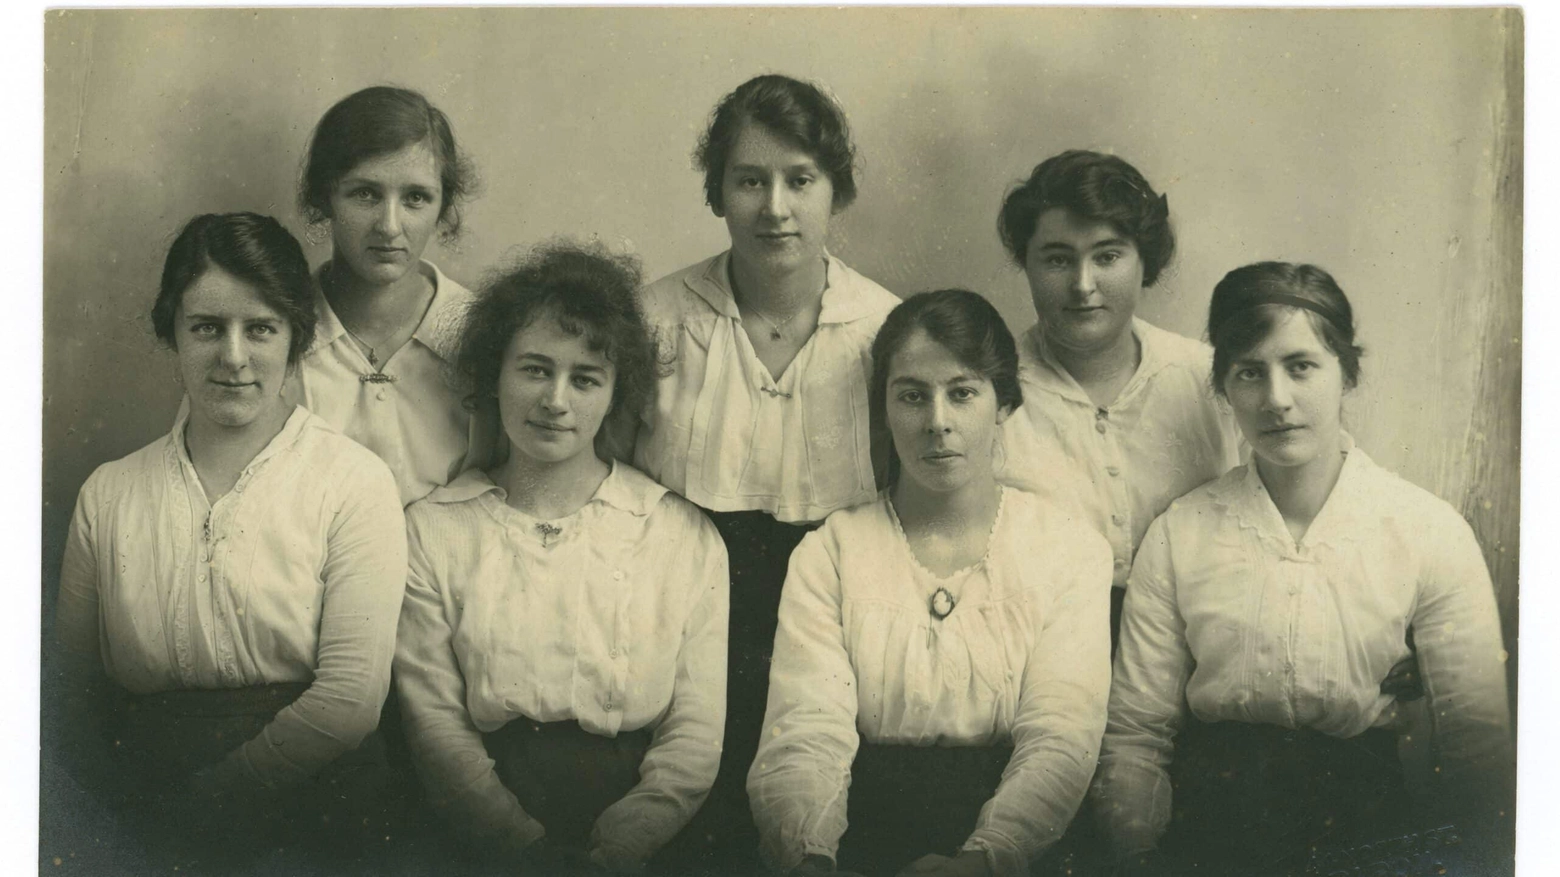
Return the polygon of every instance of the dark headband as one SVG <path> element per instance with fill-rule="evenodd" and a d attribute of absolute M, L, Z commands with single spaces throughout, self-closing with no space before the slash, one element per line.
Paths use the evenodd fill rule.
<path fill-rule="evenodd" d="M 1334 322 L 1334 314 L 1329 312 L 1323 305 L 1304 297 L 1284 292 L 1267 291 L 1253 296 L 1236 309 L 1229 311 L 1219 323 L 1211 328 L 1209 335 L 1210 341 L 1216 337 L 1221 329 L 1237 314 L 1265 305 L 1278 304 L 1308 310 L 1321 316 L 1330 323 Z"/>

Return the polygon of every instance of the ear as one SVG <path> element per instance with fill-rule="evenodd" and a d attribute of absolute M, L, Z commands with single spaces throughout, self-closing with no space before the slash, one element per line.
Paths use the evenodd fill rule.
<path fill-rule="evenodd" d="M 1001 427 L 1014 411 L 1014 407 L 1009 405 L 1003 405 L 997 410 L 996 417 L 996 424 Z"/>

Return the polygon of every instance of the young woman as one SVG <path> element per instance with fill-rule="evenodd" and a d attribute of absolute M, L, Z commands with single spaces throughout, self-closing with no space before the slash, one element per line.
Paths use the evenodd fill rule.
<path fill-rule="evenodd" d="M 1439 753 L 1433 801 L 1418 801 L 1469 834 L 1510 815 L 1511 746 L 1501 639 L 1491 582 L 1472 530 L 1449 504 L 1378 467 L 1341 427 L 1341 398 L 1359 380 L 1359 356 L 1350 304 L 1331 276 L 1314 266 L 1262 262 L 1232 271 L 1215 288 L 1209 314 L 1215 386 L 1230 402 L 1254 460 L 1178 500 L 1149 529 L 1130 578 L 1096 793 L 1096 811 L 1118 857 L 1131 860 L 1156 849 L 1174 865 L 1198 864 L 1199 873 L 1298 873 L 1320 851 L 1396 837 L 1410 817 L 1392 726 L 1394 703 L 1379 682 L 1408 653 L 1404 632 L 1413 625 Z"/>
<path fill-rule="evenodd" d="M 1135 315 L 1145 289 L 1155 285 L 1176 249 L 1167 202 L 1130 163 L 1113 156 L 1073 149 L 1045 160 L 1003 201 L 998 229 L 1011 258 L 1026 273 L 1039 322 L 1019 339 L 1025 405 L 1004 427 L 1006 458 L 998 477 L 1005 483 L 1076 508 L 1110 542 L 1113 553 L 1112 631 L 1133 556 L 1150 522 L 1177 497 L 1228 470 L 1238 462 L 1238 432 L 1207 383 L 1210 352 L 1204 344 L 1155 327 Z"/>
<path fill-rule="evenodd" d="M 474 407 L 487 408 L 503 425 L 508 451 L 491 470 L 472 469 L 407 510 L 410 571 L 394 663 L 407 737 L 432 803 L 458 828 L 479 838 L 481 851 L 532 862 L 544 873 L 586 864 L 615 871 L 637 871 L 690 820 L 715 779 L 722 743 L 728 591 L 726 554 L 717 532 L 694 506 L 596 447 L 604 421 L 654 403 L 656 354 L 634 299 L 641 279 L 633 261 L 562 245 L 543 249 L 489 282 L 474 305 L 459 344 L 458 366 L 472 382 Z"/>
<path fill-rule="evenodd" d="M 473 187 L 473 171 L 457 147 L 449 119 L 416 91 L 379 86 L 352 93 L 324 114 L 313 133 L 299 192 L 299 207 L 310 224 L 329 226 L 333 257 L 317 271 L 319 331 L 303 358 L 295 396 L 309 409 L 380 456 L 394 472 L 404 504 L 412 502 L 453 478 L 465 465 L 486 455 L 491 440 L 461 403 L 467 391 L 448 379 L 461 317 L 471 294 L 421 257 L 436 232 L 451 240 L 461 231 L 460 206 Z"/>
<path fill-rule="evenodd" d="M 789 872 L 845 870 L 886 875 L 1016 875 L 1060 837 L 1080 804 L 1094 768 L 1109 684 L 1108 586 L 1111 554 L 1103 537 L 1027 493 L 998 486 L 993 463 L 1001 425 L 1023 403 L 1014 342 L 992 305 L 972 292 L 949 290 L 914 296 L 889 315 L 872 348 L 871 412 L 893 437 L 889 487 L 876 502 L 833 514 L 793 555 L 782 598 L 764 734 L 749 777 L 749 792 L 768 863 Z"/>
<path fill-rule="evenodd" d="M 670 367 L 638 433 L 635 459 L 648 475 L 709 511 L 726 544 L 733 568 L 726 745 L 717 797 L 727 800 L 709 814 L 731 822 L 705 830 L 725 849 L 752 848 L 752 832 L 741 790 L 763 716 L 778 601 L 789 555 L 805 532 L 835 510 L 869 501 L 877 494 L 867 407 L 868 347 L 883 318 L 899 299 L 826 252 L 829 222 L 855 199 L 854 153 L 844 112 L 815 85 L 768 74 L 748 81 L 720 100 L 696 153 L 711 211 L 726 221 L 732 248 L 651 284 L 642 295 Z"/>
<path fill-rule="evenodd" d="M 76 731 L 80 761 L 106 768 L 130 819 L 147 823 L 158 847 L 178 861 L 297 843 L 328 818 L 336 822 L 330 837 L 345 845 L 371 814 L 378 773 L 347 768 L 374 760 L 378 750 L 367 746 L 342 759 L 374 731 L 389 683 L 396 624 L 404 587 L 403 517 L 393 478 L 378 458 L 284 398 L 282 392 L 316 325 L 307 260 L 296 240 L 272 218 L 240 213 L 197 216 L 182 230 L 168 253 L 152 318 L 158 337 L 176 352 L 187 404 L 168 435 L 130 456 L 98 468 L 81 489 L 65 552 L 57 616 L 67 734 Z M 271 834 L 265 824 L 274 820 L 287 826 Z M 129 693 L 121 710 L 114 688 Z"/>

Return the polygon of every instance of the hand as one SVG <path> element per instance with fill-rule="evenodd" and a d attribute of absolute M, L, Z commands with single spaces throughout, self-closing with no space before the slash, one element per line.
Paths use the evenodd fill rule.
<path fill-rule="evenodd" d="M 608 873 L 604 868 L 594 863 L 583 850 L 566 846 L 554 845 L 544 837 L 527 846 L 522 856 L 521 874 L 539 877 L 587 877 L 591 875 L 604 875 Z"/>
<path fill-rule="evenodd" d="M 1408 703 L 1421 699 L 1425 694 L 1416 656 L 1412 654 L 1392 667 L 1388 674 L 1380 684 L 1380 692 L 1393 697 L 1400 702 Z"/>
<path fill-rule="evenodd" d="M 590 863 L 599 868 L 605 873 L 631 875 L 643 873 L 645 867 L 645 863 L 622 848 L 609 845 L 602 845 L 589 850 L 587 857 Z"/>
<path fill-rule="evenodd" d="M 898 877 L 992 877 L 985 855 L 982 851 L 966 850 L 951 858 L 946 856 L 931 854 L 923 856 L 900 871 Z"/>

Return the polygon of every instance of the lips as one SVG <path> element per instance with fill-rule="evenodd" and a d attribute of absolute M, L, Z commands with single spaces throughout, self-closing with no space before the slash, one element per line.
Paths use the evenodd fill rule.
<path fill-rule="evenodd" d="M 1279 426 L 1267 428 L 1262 430 L 1263 436 L 1276 437 L 1282 437 L 1290 435 L 1305 428 L 1303 425 L 1281 425 Z"/>
<path fill-rule="evenodd" d="M 574 431 L 572 427 L 548 424 L 534 421 L 527 421 L 528 425 L 534 428 L 545 432 L 558 433 L 565 433 Z"/>
<path fill-rule="evenodd" d="M 233 382 L 213 380 L 209 382 L 227 390 L 238 390 L 256 386 L 255 382 Z"/>
<path fill-rule="evenodd" d="M 938 463 L 944 462 L 963 457 L 962 454 L 948 450 L 932 451 L 921 458 L 929 462 Z"/>

